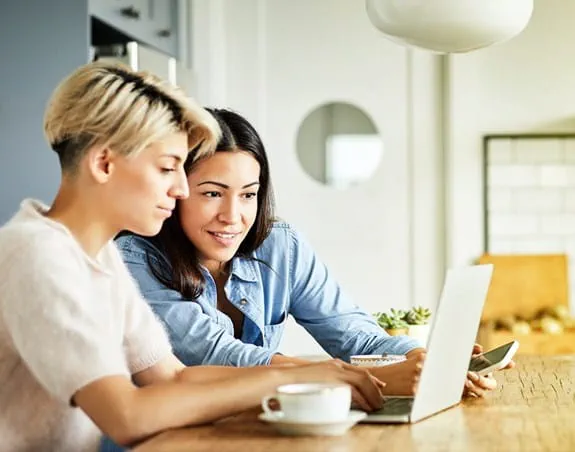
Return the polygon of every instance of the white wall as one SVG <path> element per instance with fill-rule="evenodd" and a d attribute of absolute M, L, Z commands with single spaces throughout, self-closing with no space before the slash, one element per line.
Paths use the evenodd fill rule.
<path fill-rule="evenodd" d="M 296 146 L 298 158 L 301 165 L 312 178 L 318 181 L 326 182 L 326 154 L 325 150 L 327 137 L 331 134 L 330 128 L 329 117 L 324 108 L 312 112 L 308 115 L 298 131 Z"/>
<path fill-rule="evenodd" d="M 278 213 L 299 228 L 309 239 L 319 254 L 355 301 L 369 311 L 408 306 L 415 303 L 434 307 L 443 277 L 443 163 L 440 138 L 441 104 L 441 58 L 427 53 L 411 51 L 385 40 L 369 23 L 363 2 L 355 0 L 326 1 L 322 0 L 195 0 L 194 4 L 193 61 L 198 76 L 199 98 L 203 103 L 231 107 L 245 114 L 258 128 L 268 148 L 278 203 Z M 331 101 L 349 102 L 365 110 L 383 136 L 386 152 L 374 178 L 362 186 L 343 192 L 324 187 L 308 177 L 299 165 L 295 149 L 296 135 L 300 122 L 316 106 Z M 297 329 L 290 328 L 282 345 L 283 352 L 297 354 L 317 352 L 317 347 Z"/>
<path fill-rule="evenodd" d="M 476 258 L 483 250 L 482 173 L 482 138 L 483 134 L 514 132 L 572 132 L 575 128 L 575 59 L 573 55 L 573 44 L 575 40 L 575 2 L 562 0 L 536 0 L 533 17 L 525 32 L 504 44 L 468 54 L 449 57 L 448 172 L 448 240 L 447 262 L 451 264 L 466 263 Z"/>

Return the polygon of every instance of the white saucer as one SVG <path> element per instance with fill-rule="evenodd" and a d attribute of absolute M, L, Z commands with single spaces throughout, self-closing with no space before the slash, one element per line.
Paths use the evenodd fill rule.
<path fill-rule="evenodd" d="M 339 436 L 344 435 L 351 427 L 367 416 L 365 412 L 351 410 L 348 415 L 347 419 L 337 422 L 329 422 L 305 423 L 283 419 L 279 416 L 270 415 L 264 412 L 259 415 L 259 419 L 270 424 L 281 434 L 293 436 Z"/>

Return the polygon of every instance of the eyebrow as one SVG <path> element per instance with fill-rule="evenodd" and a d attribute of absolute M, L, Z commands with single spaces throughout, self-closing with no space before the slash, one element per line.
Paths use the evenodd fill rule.
<path fill-rule="evenodd" d="M 205 181 L 198 184 L 197 185 L 198 187 L 203 185 L 210 184 L 218 186 L 224 189 L 229 189 L 230 187 L 231 186 L 215 181 Z M 240 187 L 243 189 L 245 189 L 255 185 L 259 185 L 259 181 L 255 181 Z"/>
<path fill-rule="evenodd" d="M 160 158 L 171 158 L 175 159 L 178 163 L 182 162 L 182 158 L 178 155 L 176 154 L 168 153 L 160 156 Z"/>

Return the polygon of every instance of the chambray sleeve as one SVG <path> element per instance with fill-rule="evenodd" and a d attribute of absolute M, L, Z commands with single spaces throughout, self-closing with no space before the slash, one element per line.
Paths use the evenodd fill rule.
<path fill-rule="evenodd" d="M 351 301 L 328 271 L 327 267 L 321 262 L 312 248 L 298 232 L 291 228 L 288 231 L 288 244 L 290 256 L 290 278 L 291 290 L 290 313 L 298 323 L 306 329 L 330 355 L 348 361 L 351 355 L 368 354 L 404 354 L 415 348 L 422 346 L 419 342 L 406 336 L 391 336 L 381 329 L 370 315 Z"/>
<path fill-rule="evenodd" d="M 164 326 L 169 335 L 174 354 L 187 366 L 198 365 L 210 365 L 245 366 L 269 365 L 274 353 L 262 347 L 244 343 L 230 334 L 210 316 L 204 313 L 200 304 L 192 300 L 187 299 L 179 292 L 166 287 L 151 271 L 150 262 L 160 263 L 167 269 L 165 259 L 156 248 L 140 237 L 128 235 L 116 240 L 116 244 L 128 269 L 138 284 L 142 294 Z"/>

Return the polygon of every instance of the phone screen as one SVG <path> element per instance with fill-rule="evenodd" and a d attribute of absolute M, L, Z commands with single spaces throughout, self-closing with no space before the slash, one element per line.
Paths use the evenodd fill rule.
<path fill-rule="evenodd" d="M 478 372 L 488 367 L 501 361 L 505 356 L 509 350 L 513 346 L 513 342 L 511 342 L 502 346 L 480 355 L 471 359 L 469 367 L 470 371 Z"/>

